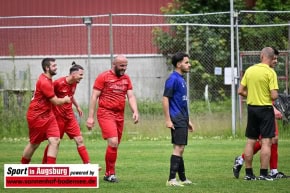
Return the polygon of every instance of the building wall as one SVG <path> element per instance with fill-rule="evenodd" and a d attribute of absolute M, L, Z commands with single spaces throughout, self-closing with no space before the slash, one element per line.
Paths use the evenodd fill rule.
<path fill-rule="evenodd" d="M 74 16 L 91 15 L 106 14 L 113 13 L 111 14 L 122 13 L 139 13 L 156 14 L 160 14 L 160 7 L 165 6 L 173 0 L 145 0 L 147 1 L 139 0 L 8 0 L 0 0 L 0 16 L 29 16 L 33 15 Z"/>
<path fill-rule="evenodd" d="M 133 90 L 137 98 L 142 101 L 144 100 L 161 101 L 165 81 L 169 72 L 168 72 L 165 58 L 162 56 L 127 56 L 128 60 L 128 66 L 127 73 L 131 78 L 133 85 Z M 42 57 L 18 57 L 13 60 L 10 58 L 0 58 L 0 77 L 4 80 L 5 84 L 3 90 L 13 90 L 17 91 L 22 90 L 34 90 L 35 84 L 38 77 L 42 72 L 41 63 Z M 100 73 L 111 68 L 110 56 L 105 57 L 95 56 L 90 61 L 91 65 L 88 69 L 88 59 L 76 57 L 74 58 L 58 56 L 56 60 L 58 67 L 57 74 L 52 78 L 55 79 L 61 76 L 65 76 L 69 74 L 69 69 L 73 60 L 84 67 L 84 79 L 79 84 L 76 91 L 75 96 L 77 100 L 80 104 L 87 105 L 89 100 L 92 89 L 96 76 Z M 13 76 L 14 67 L 15 69 L 15 80 Z M 14 83 L 16 87 L 13 87 Z"/>
<path fill-rule="evenodd" d="M 80 55 L 87 54 L 87 28 L 83 21 L 83 17 L 92 16 L 91 45 L 92 45 L 91 52 L 99 55 L 110 54 L 110 32 L 109 23 L 110 19 L 109 14 L 161 14 L 160 8 L 172 0 L 148 0 L 144 1 L 138 0 L 40 0 L 0 0 L 0 27 L 0 56 L 11 56 L 11 49 L 18 56 L 53 55 Z M 143 28 L 133 27 L 114 26 L 112 31 L 113 49 L 114 53 L 139 54 L 150 54 L 157 53 L 157 49 L 152 43 L 152 27 Z M 163 18 L 157 21 L 149 17 L 123 16 L 113 16 L 112 20 L 113 24 L 135 24 L 164 23 Z M 7 16 L 27 16 L 18 18 L 7 18 Z M 99 18 L 100 14 L 105 16 Z M 66 16 L 64 17 L 53 17 L 55 16 Z M 107 26 L 98 26 L 102 24 Z M 78 16 L 77 18 L 70 16 Z"/>
<path fill-rule="evenodd" d="M 160 8 L 166 5 L 173 0 L 148 0 L 144 1 L 138 0 L 8 0 L 0 0 L 0 26 L 23 26 L 21 27 L 0 29 L 0 77 L 5 79 L 4 89 L 20 90 L 27 89 L 33 89 L 36 81 L 39 75 L 42 71 L 40 64 L 43 57 L 56 57 L 58 65 L 58 73 L 54 78 L 67 75 L 71 64 L 73 60 L 85 67 L 85 77 L 79 85 L 76 92 L 76 98 L 83 104 L 87 104 L 95 77 L 102 71 L 110 68 L 109 28 L 105 27 L 93 26 L 96 24 L 104 23 L 108 24 L 110 18 L 93 18 L 93 23 L 91 35 L 91 51 L 92 57 L 90 61 L 91 65 L 90 71 L 88 71 L 88 61 L 87 57 L 88 51 L 88 44 L 87 28 L 81 18 L 33 18 L 7 19 L 8 16 L 88 16 L 115 14 L 131 13 L 142 14 L 161 14 Z M 141 100 L 161 100 L 162 92 L 165 79 L 168 73 L 164 58 L 157 54 L 157 50 L 152 43 L 152 28 L 134 28 L 114 27 L 113 32 L 114 46 L 113 50 L 115 54 L 123 54 L 128 55 L 129 64 L 127 73 L 131 76 L 136 96 Z M 113 18 L 113 23 L 151 23 L 152 21 L 146 17 L 141 17 L 136 20 L 137 17 L 128 17 L 124 16 L 125 20 L 120 17 Z M 59 25 L 82 24 L 82 26 L 75 27 L 37 28 L 23 28 L 27 26 L 40 26 Z M 163 20 L 153 22 L 156 23 L 163 23 Z M 16 77 L 14 81 L 13 74 L 14 69 Z M 27 76 L 27 71 L 29 71 L 30 76 Z"/>

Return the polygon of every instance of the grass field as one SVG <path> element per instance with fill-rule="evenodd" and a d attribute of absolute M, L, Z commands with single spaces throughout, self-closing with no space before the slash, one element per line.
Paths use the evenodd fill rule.
<path fill-rule="evenodd" d="M 84 192 L 88 193 L 92 192 L 109 193 L 117 192 L 120 193 L 149 193 L 178 192 L 189 193 L 193 192 L 200 193 L 218 193 L 249 192 L 253 193 L 264 192 L 289 192 L 289 188 L 290 178 L 277 180 L 271 182 L 267 181 L 244 181 L 242 178 L 244 175 L 244 167 L 242 170 L 240 179 L 235 179 L 232 174 L 232 166 L 234 157 L 243 151 L 245 140 L 237 139 L 205 138 L 201 139 L 192 134 L 188 145 L 185 150 L 184 157 L 187 177 L 193 181 L 194 185 L 183 187 L 166 187 L 165 183 L 168 177 L 169 169 L 169 159 L 172 150 L 172 146 L 169 139 L 155 140 L 155 138 L 138 140 L 124 140 L 120 146 L 116 170 L 120 182 L 113 184 L 102 181 L 103 171 L 100 172 L 100 185 L 99 189 L 10 189 L 4 189 L 4 182 L 3 165 L 9 163 L 18 164 L 24 147 L 27 141 L 26 139 L 3 139 L 0 141 L 1 151 L 0 157 L 1 167 L 0 177 L 1 183 L 0 192 L 14 192 L 21 193 L 23 192 L 36 193 L 60 192 L 65 193 Z M 76 150 L 74 142 L 66 139 L 61 142 L 57 163 L 62 164 L 80 164 L 81 162 Z M 92 163 L 97 163 L 104 168 L 104 154 L 106 146 L 106 142 L 100 139 L 94 140 L 88 138 L 85 142 L 91 158 Z M 279 145 L 279 169 L 289 175 L 290 173 L 290 141 L 281 139 Z M 34 155 L 32 162 L 36 164 L 41 162 L 42 155 L 45 144 L 43 143 Z M 254 161 L 254 171 L 257 176 L 259 172 L 259 155 L 256 155 Z"/>

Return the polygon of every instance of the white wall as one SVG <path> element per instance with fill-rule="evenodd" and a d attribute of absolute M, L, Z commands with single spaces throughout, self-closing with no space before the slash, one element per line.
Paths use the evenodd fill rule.
<path fill-rule="evenodd" d="M 166 63 L 166 59 L 161 56 L 127 56 L 128 60 L 128 65 L 127 74 L 130 76 L 133 83 L 133 90 L 138 100 L 150 100 L 161 101 L 163 91 L 164 83 L 169 73 Z M 5 82 L 3 89 L 12 89 L 19 90 L 34 89 L 35 83 L 41 72 L 42 74 L 41 60 L 45 57 L 18 57 L 13 60 L 10 58 L 0 58 L 0 76 Z M 82 65 L 85 69 L 84 79 L 79 84 L 76 91 L 75 97 L 80 104 L 87 105 L 93 84 L 97 75 L 103 71 L 111 68 L 110 56 L 92 56 L 90 62 L 91 65 L 89 73 L 88 68 L 88 61 L 86 57 L 80 56 L 73 57 L 71 56 L 52 56 L 55 58 L 58 65 L 57 75 L 53 77 L 55 79 L 61 76 L 69 75 L 69 69 L 71 66 L 72 61 L 74 61 L 78 64 Z M 30 69 L 31 81 L 25 80 L 24 75 L 27 70 Z M 13 70 L 15 66 L 16 81 L 13 80 Z M 28 82 L 30 82 L 32 88 L 28 88 L 29 86 Z M 90 78 L 90 89 L 89 86 L 89 76 Z M 14 86 L 14 82 L 17 84 Z"/>

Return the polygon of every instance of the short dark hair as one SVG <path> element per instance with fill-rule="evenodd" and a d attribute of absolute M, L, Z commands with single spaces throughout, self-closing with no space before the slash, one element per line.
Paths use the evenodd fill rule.
<path fill-rule="evenodd" d="M 274 53 L 274 54 L 278 56 L 279 55 L 279 51 L 274 47 L 270 47 L 273 49 Z"/>
<path fill-rule="evenodd" d="M 172 64 L 175 68 L 176 67 L 178 62 L 182 61 L 184 58 L 185 57 L 189 57 L 189 55 L 183 52 L 178 52 L 172 56 Z"/>
<path fill-rule="evenodd" d="M 77 71 L 81 70 L 79 69 L 84 70 L 83 67 L 75 63 L 75 61 L 72 62 L 72 67 L 70 69 L 70 74 L 76 71 Z"/>
<path fill-rule="evenodd" d="M 50 62 L 55 62 L 55 58 L 45 58 L 43 59 L 41 65 L 42 63 L 42 68 L 45 73 L 46 71 L 46 67 L 49 67 L 51 65 Z"/>

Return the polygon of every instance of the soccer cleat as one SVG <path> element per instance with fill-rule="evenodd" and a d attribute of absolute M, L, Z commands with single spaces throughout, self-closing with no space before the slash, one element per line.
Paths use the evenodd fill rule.
<path fill-rule="evenodd" d="M 117 183 L 118 181 L 117 177 L 114 175 L 110 175 L 108 176 L 104 176 L 104 180 L 110 182 Z"/>
<path fill-rule="evenodd" d="M 179 182 L 175 179 L 170 179 L 172 180 L 168 180 L 166 183 L 166 186 L 176 186 L 183 187 L 184 185 Z"/>
<path fill-rule="evenodd" d="M 236 157 L 234 161 L 234 165 L 232 169 L 233 171 L 233 173 L 236 179 L 237 178 L 238 180 L 240 172 L 240 171 L 242 167 L 242 163 L 241 165 L 239 161 L 240 160 L 240 156 Z"/>
<path fill-rule="evenodd" d="M 244 180 L 248 180 L 248 181 L 252 180 L 256 180 L 256 179 L 255 175 L 246 175 L 244 178 Z"/>
<path fill-rule="evenodd" d="M 258 180 L 264 180 L 269 181 L 273 181 L 273 178 L 270 176 L 266 176 L 260 175 L 258 178 Z"/>
<path fill-rule="evenodd" d="M 180 181 L 179 183 L 183 185 L 188 185 L 192 184 L 192 181 L 191 181 L 187 179 L 184 181 Z"/>
<path fill-rule="evenodd" d="M 274 179 L 287 178 L 287 176 L 283 173 L 281 172 L 279 172 L 273 175 L 270 176 Z"/>

